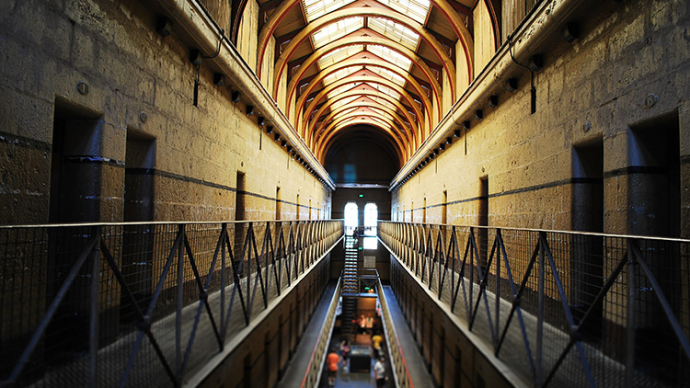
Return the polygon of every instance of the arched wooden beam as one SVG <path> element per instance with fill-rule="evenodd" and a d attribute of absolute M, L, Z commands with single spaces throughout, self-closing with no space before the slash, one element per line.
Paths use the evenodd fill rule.
<path fill-rule="evenodd" d="M 468 85 L 474 77 L 473 70 L 474 45 L 471 33 L 465 25 L 458 14 L 450 4 L 448 0 L 431 0 L 431 2 L 444 16 L 449 22 L 460 41 L 464 51 L 468 72 Z M 271 15 L 260 31 L 258 43 L 258 51 L 257 74 L 260 80 L 263 74 L 262 71 L 263 58 L 271 37 L 280 23 L 290 10 L 296 5 L 300 3 L 300 0 L 284 0 L 275 10 Z"/>
<path fill-rule="evenodd" d="M 392 121 L 387 117 L 375 112 L 371 111 L 364 114 L 361 114 L 357 112 L 350 113 L 339 117 L 327 127 L 324 133 L 324 137 L 320 138 L 318 142 L 314 144 L 313 148 L 315 155 L 321 155 L 316 157 L 320 159 L 325 155 L 323 144 L 324 145 L 337 131 L 332 130 L 338 127 L 338 125 L 352 118 L 356 118 L 375 117 L 383 121 L 392 127 L 393 125 Z M 391 136 L 398 146 L 400 151 L 401 160 L 407 160 L 408 151 L 401 142 L 396 133 L 390 128 L 383 127 L 381 124 L 375 121 L 365 121 L 366 124 L 378 127 L 385 131 Z M 362 124 L 363 122 L 359 120 L 358 119 L 348 125 L 358 124 Z"/>
<path fill-rule="evenodd" d="M 354 76 L 350 76 L 335 82 L 322 89 L 308 106 L 303 114 L 304 120 L 301 124 L 306 127 L 308 123 L 308 119 L 320 100 L 326 96 L 331 91 L 343 85 L 355 82 L 363 82 L 379 84 L 386 86 L 394 90 L 409 102 L 409 105 L 415 107 L 416 103 L 410 95 L 408 91 L 396 84 L 377 75 L 373 76 Z M 423 107 L 429 115 L 430 110 L 429 106 L 422 102 Z"/>
<path fill-rule="evenodd" d="M 382 39 L 364 36 L 360 37 L 355 36 L 334 42 L 323 47 L 325 51 L 318 55 L 324 55 L 331 51 L 336 50 L 345 46 L 362 44 L 381 45 L 387 47 L 397 52 L 413 61 L 432 82 L 433 95 L 438 97 L 437 102 L 437 112 L 441 117 L 440 95 L 441 97 L 440 86 L 434 77 L 431 70 L 422 59 L 410 50 L 399 44 L 386 39 Z M 299 133 L 303 134 L 305 129 L 301 126 L 303 114 L 303 107 L 309 94 L 304 92 L 295 104 L 295 120 L 293 124 L 297 129 Z M 429 128 L 425 133 L 430 133 L 433 126 L 431 110 L 432 104 L 426 93 L 420 93 L 419 96 L 422 100 L 423 105 L 429 107 L 427 110 L 426 122 Z M 415 84 L 419 83 L 408 75 L 408 78 L 412 78 Z M 313 54 L 318 54 L 319 50 Z M 289 112 L 287 117 L 290 118 Z"/>
<path fill-rule="evenodd" d="M 362 108 L 380 110 L 391 116 L 391 118 L 399 125 L 395 125 L 392 129 L 398 129 L 398 132 L 403 136 L 405 149 L 409 149 L 414 147 L 414 140 L 411 135 L 407 130 L 407 126 L 397 112 L 368 98 L 364 101 L 359 97 L 354 105 L 342 106 L 330 112 L 314 131 L 312 138 L 317 141 L 319 130 L 325 127 L 342 112 L 350 109 L 355 108 L 355 112 Z"/>
<path fill-rule="evenodd" d="M 407 159 L 401 143 L 396 134 L 392 132 L 390 128 L 382 126 L 382 124 L 376 121 L 367 121 L 366 124 L 380 129 L 392 138 L 396 145 L 395 149 L 396 149 L 398 156 L 400 160 L 405 160 Z M 358 118 L 371 117 L 383 118 L 379 116 L 371 116 L 353 115 L 351 116 L 339 118 L 337 122 L 332 125 L 336 130 L 333 134 L 335 135 L 340 131 L 350 126 L 363 124 L 361 120 L 357 120 Z M 324 143 L 320 150 L 314 149 L 314 156 L 323 163 L 323 158 L 325 158 L 327 149 L 326 144 L 328 143 Z M 333 138 L 331 135 L 328 140 Z"/>
<path fill-rule="evenodd" d="M 406 90 L 391 81 L 378 76 L 363 76 L 355 74 L 335 82 L 332 84 L 321 90 L 307 108 L 305 118 L 302 124 L 305 128 L 308 127 L 311 115 L 318 103 L 322 99 L 331 91 L 341 86 L 354 82 L 365 82 L 369 84 L 363 85 L 359 85 L 354 88 L 346 91 L 356 93 L 358 88 L 361 90 L 366 88 L 372 90 L 379 91 L 370 85 L 371 84 L 378 84 L 386 86 L 394 90 L 402 96 L 409 104 L 415 110 L 415 114 L 419 116 L 421 112 L 413 99 Z M 425 134 L 420 133 L 415 137 L 421 137 Z"/>
<path fill-rule="evenodd" d="M 417 134 L 420 130 L 419 124 L 410 114 L 404 105 L 400 104 L 400 102 L 386 94 L 381 93 L 377 91 L 368 89 L 362 90 L 357 86 L 354 91 L 351 90 L 340 95 L 333 99 L 329 99 L 326 103 L 321 106 L 314 116 L 316 118 L 320 117 L 324 111 L 337 102 L 354 96 L 355 97 L 368 96 L 382 98 L 391 103 L 398 106 L 402 110 L 405 117 L 414 127 L 412 128 L 415 142 L 414 147 L 421 143 L 421 139 L 418 139 Z M 310 123 L 310 129 L 304 138 L 311 138 L 313 133 L 313 123 Z"/>
<path fill-rule="evenodd" d="M 420 83 L 414 77 L 407 73 L 397 66 L 383 59 L 368 51 L 364 51 L 354 55 L 352 58 L 332 65 L 321 71 L 324 75 L 319 74 L 311 80 L 307 90 L 302 95 L 309 95 L 315 86 L 328 74 L 346 67 L 357 65 L 369 65 L 382 67 L 394 72 L 408 81 L 411 86 L 415 89 L 418 95 L 427 95 Z M 296 91 L 301 79 L 310 66 L 317 62 L 321 55 L 325 55 L 333 50 L 343 47 L 338 45 L 338 41 L 344 43 L 350 41 L 340 40 L 333 43 L 333 47 L 323 54 L 319 53 L 322 50 L 318 50 L 313 55 L 308 58 L 293 77 L 288 86 L 288 102 L 292 100 L 292 96 Z M 441 97 L 440 85 L 430 72 L 425 72 L 435 101 L 439 117 L 442 116 Z M 415 54 L 413 58 L 408 58 L 414 63 L 421 67 L 418 63 L 426 64 Z M 294 111 L 299 112 L 304 106 L 297 104 Z M 401 55 L 413 53 L 410 49 Z M 368 60 L 362 57 L 369 56 Z M 290 118 L 290 112 L 286 115 Z M 329 47 L 329 45 L 323 47 Z"/>
<path fill-rule="evenodd" d="M 366 8 L 350 8 L 336 11 L 318 18 L 310 23 L 288 43 L 280 57 L 276 62 L 273 83 L 273 97 L 277 98 L 280 80 L 283 75 L 283 70 L 292 56 L 297 47 L 313 33 L 330 24 L 338 21 L 342 19 L 359 16 L 366 17 L 377 17 L 393 21 L 407 27 L 419 35 L 421 39 L 426 41 L 440 61 L 442 66 L 445 70 L 449 81 L 451 100 L 455 100 L 456 81 L 455 72 L 455 67 L 445 50 L 435 37 L 431 34 L 422 26 L 411 18 L 391 10 L 370 7 Z"/>
<path fill-rule="evenodd" d="M 391 147 L 394 151 L 399 161 L 405 160 L 406 159 L 400 148 L 396 143 L 395 138 L 387 129 L 383 127 L 377 122 L 369 122 L 366 124 L 385 133 L 383 135 L 389 137 L 392 142 Z M 361 121 L 357 122 L 356 117 L 352 117 L 339 123 L 336 134 L 338 134 L 350 127 L 361 124 Z M 330 138 L 328 143 L 324 144 L 321 154 L 314 154 L 318 161 L 324 165 L 328 150 L 332 144 L 332 142 L 336 140 L 336 136 Z M 400 161 L 400 165 L 401 167 L 404 163 Z"/>

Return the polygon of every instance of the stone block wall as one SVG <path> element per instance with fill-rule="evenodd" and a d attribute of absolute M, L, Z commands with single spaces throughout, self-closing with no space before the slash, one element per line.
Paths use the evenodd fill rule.
<path fill-rule="evenodd" d="M 518 78 L 518 90 L 512 93 L 505 90 L 506 79 L 492 79 L 491 89 L 498 97 L 498 107 L 479 102 L 476 108 L 483 111 L 483 120 L 474 119 L 474 112 L 466 112 L 471 125 L 455 142 L 393 194 L 393 219 L 421 222 L 426 207 L 426 222 L 441 222 L 446 207 L 448 223 L 568 230 L 573 229 L 650 235 L 689 236 L 688 217 L 690 178 L 687 173 L 689 135 L 688 84 L 690 60 L 687 32 L 690 25 L 690 7 L 686 1 L 670 0 L 648 3 L 643 1 L 609 2 L 584 2 L 571 17 L 579 26 L 579 38 L 568 44 L 558 33 L 529 50 L 544 57 L 544 68 L 533 73 L 537 100 L 532 104 L 530 71 L 521 68 L 508 76 Z M 597 219 L 594 226 L 582 217 L 588 214 Z M 662 208 L 664 203 L 673 203 L 672 208 Z"/>
<path fill-rule="evenodd" d="M 51 222 L 146 220 L 234 220 L 238 203 L 244 203 L 243 219 L 267 220 L 276 218 L 277 188 L 281 188 L 281 219 L 329 217 L 330 190 L 316 180 L 258 125 L 256 115 L 248 116 L 244 103 L 232 103 L 230 87 L 213 85 L 213 65 L 206 59 L 197 67 L 189 61 L 190 47 L 172 27 L 172 35 L 163 37 L 156 32 L 158 13 L 149 7 L 152 2 L 126 1 L 10 0 L 0 4 L 0 48 L 3 58 L 0 70 L 0 203 L 2 224 L 26 224 Z M 237 173 L 244 175 L 244 187 L 238 191 L 243 197 L 238 200 Z M 86 122 L 93 128 L 80 131 L 80 122 Z"/>

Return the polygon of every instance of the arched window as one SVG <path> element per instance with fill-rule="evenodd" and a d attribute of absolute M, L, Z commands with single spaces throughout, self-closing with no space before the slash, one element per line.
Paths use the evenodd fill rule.
<path fill-rule="evenodd" d="M 346 234 L 351 234 L 353 229 L 359 225 L 358 212 L 358 206 L 353 202 L 351 202 L 346 204 L 344 211 L 344 215 L 345 229 Z"/>
<path fill-rule="evenodd" d="M 376 230 L 378 218 L 378 212 L 377 205 L 373 203 L 369 203 L 365 205 L 364 214 L 364 227 L 365 235 L 369 235 L 374 236 L 376 235 Z"/>

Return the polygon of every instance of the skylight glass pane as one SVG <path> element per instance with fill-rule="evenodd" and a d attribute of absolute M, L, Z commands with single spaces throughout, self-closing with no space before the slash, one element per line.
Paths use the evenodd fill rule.
<path fill-rule="evenodd" d="M 397 52 L 392 50 L 388 47 L 376 45 L 368 45 L 367 50 L 372 53 L 385 60 L 387 60 L 391 63 L 396 65 L 402 69 L 406 72 L 410 71 L 412 65 L 412 61 L 408 58 Z"/>
<path fill-rule="evenodd" d="M 359 97 L 357 96 L 353 96 L 343 99 L 342 99 L 336 102 L 331 106 L 331 110 L 335 110 L 341 107 L 350 103 Z"/>
<path fill-rule="evenodd" d="M 373 17 L 369 18 L 368 27 L 377 32 L 393 40 L 402 44 L 406 47 L 414 51 L 416 51 L 420 38 L 418 34 L 412 30 L 400 24 L 387 19 L 377 18 Z"/>
<path fill-rule="evenodd" d="M 376 0 L 379 2 L 386 5 L 395 10 L 414 19 L 421 24 L 425 23 L 430 7 L 430 0 Z"/>
<path fill-rule="evenodd" d="M 333 64 L 364 50 L 364 45 L 354 45 L 337 49 L 323 56 L 318 60 L 318 64 L 319 70 L 322 70 Z"/>
<path fill-rule="evenodd" d="M 349 83 L 341 86 L 335 89 L 328 93 L 327 92 L 327 97 L 330 99 L 334 98 L 334 96 L 336 96 L 345 92 L 361 84 L 361 82 L 352 82 L 354 83 Z"/>
<path fill-rule="evenodd" d="M 374 97 L 370 96 L 374 101 L 388 108 L 393 110 L 397 110 L 397 106 L 396 106 L 387 100 L 381 97 L 377 96 Z"/>
<path fill-rule="evenodd" d="M 328 13 L 336 10 L 344 6 L 353 2 L 355 0 L 303 0 L 302 3 L 306 18 L 310 22 Z"/>
<path fill-rule="evenodd" d="M 334 23 L 329 24 L 311 35 L 312 41 L 315 48 L 317 49 L 352 32 L 364 26 L 364 17 L 353 17 L 351 18 L 341 19 Z"/>
<path fill-rule="evenodd" d="M 326 86 L 336 81 L 344 78 L 364 68 L 361 66 L 351 66 L 339 70 L 335 72 L 330 74 L 322 80 L 325 86 Z"/>
<path fill-rule="evenodd" d="M 401 99 L 401 95 L 396 91 L 384 85 L 372 83 L 367 82 L 367 85 L 371 86 L 371 87 L 376 89 L 381 92 L 388 95 L 397 100 Z"/>
<path fill-rule="evenodd" d="M 385 68 L 369 66 L 368 65 L 367 69 L 377 74 L 388 80 L 390 80 L 404 88 L 405 83 L 405 79 L 399 75 Z"/>

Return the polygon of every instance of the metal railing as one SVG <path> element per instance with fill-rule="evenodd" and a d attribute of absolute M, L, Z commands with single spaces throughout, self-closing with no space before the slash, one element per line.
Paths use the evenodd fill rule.
<path fill-rule="evenodd" d="M 394 263 L 392 268 L 393 286 L 397 284 L 396 277 L 406 272 L 423 285 L 482 341 L 489 357 L 498 358 L 510 368 L 525 386 L 581 387 L 690 386 L 690 241 L 686 240 L 539 230 L 380 222 L 378 235 L 400 264 Z"/>
<path fill-rule="evenodd" d="M 382 324 L 387 342 L 387 347 L 395 383 L 394 386 L 401 388 L 413 388 L 413 384 L 407 366 L 403 351 L 395 328 L 384 292 L 383 287 L 379 279 L 377 283 L 378 296 L 381 307 Z"/>
<path fill-rule="evenodd" d="M 335 290 L 330 302 L 329 309 L 319 330 L 320 335 L 310 357 L 300 388 L 310 388 L 319 387 L 326 358 L 335 323 L 336 313 L 341 292 L 341 288 L 342 276 L 336 285 Z"/>
<path fill-rule="evenodd" d="M 343 235 L 342 221 L 271 222 L 126 223 L 22 226 L 0 227 L 0 360 L 0 385 L 39 386 L 140 386 L 159 387 L 179 386 L 200 370 L 211 358 L 222 352 L 235 334 L 247 326 L 278 297 L 320 261 Z"/>

